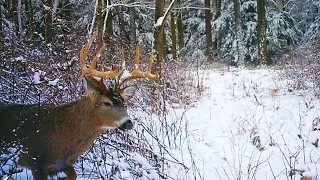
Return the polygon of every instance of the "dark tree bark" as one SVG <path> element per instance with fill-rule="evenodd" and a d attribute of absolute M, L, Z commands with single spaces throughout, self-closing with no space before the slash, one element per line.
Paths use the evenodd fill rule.
<path fill-rule="evenodd" d="M 172 57 L 175 61 L 177 58 L 177 49 L 176 44 L 177 46 L 176 29 L 175 18 L 175 14 L 173 10 L 171 12 L 171 31 L 172 47 Z"/>
<path fill-rule="evenodd" d="M 5 18 L 10 21 L 13 22 L 13 21 L 12 17 L 13 18 L 12 14 L 10 14 L 12 11 L 11 4 L 12 6 L 12 0 L 3 0 L 3 6 L 5 10 L 8 10 L 6 11 L 10 13 L 7 13 L 3 12 L 3 18 Z"/>
<path fill-rule="evenodd" d="M 243 66 L 244 66 L 244 62 L 242 44 L 242 31 L 240 19 L 241 19 L 240 14 L 240 4 L 239 0 L 233 0 L 234 6 L 234 13 L 235 23 L 236 41 L 236 47 L 237 51 L 236 58 L 238 65 Z"/>
<path fill-rule="evenodd" d="M 52 22 L 53 24 L 52 14 L 53 4 L 52 0 L 43 0 L 43 4 L 47 6 L 48 8 L 47 7 L 44 11 L 45 15 L 44 13 L 45 30 L 45 42 L 47 43 L 51 43 L 53 39 L 53 26 Z"/>
<path fill-rule="evenodd" d="M 3 26 L 2 25 L 3 21 L 2 20 L 3 16 L 2 12 L 3 14 L 2 9 L 0 5 L 0 42 L 2 46 L 3 42 L 3 34 L 2 30 Z"/>
<path fill-rule="evenodd" d="M 28 37 L 32 38 L 33 27 L 34 21 L 34 9 L 32 4 L 32 0 L 26 0 L 25 5 L 26 22 L 26 32 Z"/>
<path fill-rule="evenodd" d="M 183 29 L 182 20 L 182 10 L 180 9 L 177 15 L 177 24 L 178 36 L 179 50 L 180 56 L 182 52 L 182 50 L 184 47 Z M 177 3 L 180 8 L 181 2 L 181 0 L 178 0 Z"/>
<path fill-rule="evenodd" d="M 215 20 L 219 18 L 221 15 L 221 2 L 222 4 L 221 0 L 215 0 L 215 11 L 216 9 L 215 18 L 214 16 Z"/>
<path fill-rule="evenodd" d="M 98 33 L 97 42 L 99 49 L 102 45 L 103 39 L 103 14 L 102 10 L 103 6 L 103 0 L 98 0 L 97 7 L 97 13 L 96 11 L 97 15 L 96 14 L 97 22 L 97 29 Z"/>
<path fill-rule="evenodd" d="M 30 1 L 28 0 L 26 0 L 24 4 L 25 6 L 25 11 L 26 17 L 25 21 L 26 27 L 26 33 L 29 38 L 30 36 L 32 31 L 31 30 L 30 23 L 30 19 L 29 15 L 30 11 L 29 7 L 30 5 Z"/>
<path fill-rule="evenodd" d="M 13 0 L 11 1 L 12 5 L 12 17 L 14 25 L 16 37 L 18 38 L 20 37 L 19 34 L 19 27 L 18 16 L 18 12 L 17 10 L 18 4 L 17 0 Z"/>
<path fill-rule="evenodd" d="M 206 50 L 207 60 L 208 62 L 212 62 L 213 60 L 213 54 L 212 43 L 213 45 L 212 38 L 212 32 L 211 17 L 212 19 L 211 9 L 210 0 L 205 0 L 205 23 L 206 41 Z"/>
<path fill-rule="evenodd" d="M 3 18 L 7 18 L 5 19 L 13 21 L 12 20 L 12 15 L 0 10 L 1 12 L 0 11 L 1 15 L 1 21 L 0 19 L 1 23 L 1 30 L 0 28 L 1 32 L 0 37 L 1 41 L 1 45 L 3 44 L 5 35 L 3 33 Z M 7 12 L 11 12 L 11 2 L 8 0 L 3 0 L 2 2 L 4 3 L 2 4 L 5 10 L 7 10 Z"/>
<path fill-rule="evenodd" d="M 135 8 L 130 8 L 130 13 L 131 15 L 130 22 L 131 20 L 130 25 L 131 29 L 129 38 L 131 42 L 132 47 L 134 47 L 136 44 L 137 40 L 137 36 L 136 31 L 137 31 L 136 22 L 139 18 L 137 15 Z M 130 3 L 134 3 L 135 1 L 136 0 L 131 0 Z"/>
<path fill-rule="evenodd" d="M 140 17 L 137 17 L 137 14 L 135 8 L 130 8 L 130 12 L 131 16 L 130 21 L 130 25 L 131 29 L 129 38 L 131 42 L 132 47 L 133 47 L 136 45 L 137 39 L 136 29 L 137 31 L 136 22 L 139 18 Z M 134 3 L 135 1 L 136 0 L 131 0 L 130 3 Z"/>
<path fill-rule="evenodd" d="M 120 38 L 121 45 L 122 47 L 126 46 L 127 42 L 126 43 L 125 33 L 126 35 L 125 27 L 125 23 L 123 15 L 123 11 L 124 11 L 122 7 L 120 7 L 117 9 L 118 23 Z"/>
<path fill-rule="evenodd" d="M 62 9 L 63 18 L 67 21 L 67 24 L 68 28 L 71 27 L 72 17 L 72 9 L 71 5 L 70 0 L 64 0 L 64 3 Z"/>
<path fill-rule="evenodd" d="M 265 0 L 257 0 L 257 4 L 258 20 L 257 28 L 258 40 L 258 55 L 260 63 L 267 65 L 271 65 L 272 63 L 271 59 L 268 56 L 267 48 L 266 31 L 267 27 L 266 18 L 266 7 Z"/>
<path fill-rule="evenodd" d="M 163 61 L 164 57 L 164 34 L 163 27 L 157 27 L 155 30 L 154 37 L 155 41 L 154 44 L 157 55 L 156 65 L 155 67 L 157 72 L 161 72 L 161 65 Z M 155 21 L 156 23 L 158 19 L 163 16 L 164 12 L 164 5 L 165 1 L 163 0 L 156 0 L 156 4 L 155 9 L 156 7 L 155 16 Z"/>
<path fill-rule="evenodd" d="M 113 26 L 113 14 L 109 11 L 106 24 L 107 28 L 106 26 L 106 43 L 108 50 L 109 54 L 112 55 L 116 54 L 115 53 L 114 35 Z M 107 58 L 110 59 L 111 59 L 111 57 L 111 56 Z"/>
<path fill-rule="evenodd" d="M 215 0 L 215 15 L 214 19 L 216 20 L 217 19 L 221 16 L 221 0 Z M 214 39 L 213 46 L 213 51 L 217 53 L 214 54 L 217 55 L 218 48 L 219 38 L 220 32 L 218 32 L 215 37 Z"/>

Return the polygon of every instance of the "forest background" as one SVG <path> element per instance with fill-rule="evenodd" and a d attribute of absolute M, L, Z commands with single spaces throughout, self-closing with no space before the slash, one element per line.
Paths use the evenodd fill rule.
<path fill-rule="evenodd" d="M 147 64 L 148 52 L 155 52 L 154 70 L 161 74 L 161 80 L 157 82 L 138 82 L 146 87 L 141 89 L 130 108 L 137 111 L 133 115 L 142 119 L 138 111 L 150 115 L 144 119 L 160 119 L 160 122 L 140 120 L 137 128 L 132 135 L 116 131 L 109 136 L 100 137 L 90 151 L 80 159 L 77 168 L 82 170 L 84 177 L 94 171 L 94 177 L 106 176 L 114 177 L 120 165 L 115 163 L 115 156 L 122 162 L 122 157 L 126 157 L 125 161 L 132 167 L 140 167 L 141 162 L 136 157 L 128 156 L 127 151 L 136 152 L 146 158 L 149 164 L 154 167 L 159 177 L 164 178 L 168 176 L 169 163 L 173 163 L 188 171 L 184 163 L 177 159 L 168 149 L 180 147 L 182 139 L 188 142 L 187 134 L 183 135 L 181 129 L 184 125 L 177 115 L 170 115 L 172 109 L 181 108 L 189 109 L 200 98 L 205 88 L 199 75 L 199 68 L 223 67 L 228 69 L 232 66 L 248 68 L 270 65 L 281 68 L 291 65 L 309 65 L 319 64 L 319 54 L 320 36 L 320 0 L 207 0 L 177 0 L 173 1 L 163 0 L 148 1 L 128 0 L 119 1 L 111 0 L 0 0 L 0 101 L 8 103 L 47 103 L 59 105 L 81 97 L 83 90 L 79 77 L 78 55 L 82 47 L 93 33 L 98 34 L 91 56 L 97 51 L 102 44 L 106 44 L 107 49 L 101 60 L 107 68 L 121 61 L 121 51 L 123 47 L 128 67 L 133 64 L 135 45 L 141 41 L 141 54 L 142 64 Z M 112 168 L 101 174 L 101 165 L 102 161 Z M 195 174 L 202 174 L 198 170 L 197 165 L 193 164 L 192 169 Z M 139 177 L 138 170 L 131 168 L 131 172 Z M 101 158 L 96 158 L 94 154 L 100 154 Z M 190 159 L 192 159 L 192 154 L 190 149 Z M 171 102 L 170 108 L 167 102 Z"/>

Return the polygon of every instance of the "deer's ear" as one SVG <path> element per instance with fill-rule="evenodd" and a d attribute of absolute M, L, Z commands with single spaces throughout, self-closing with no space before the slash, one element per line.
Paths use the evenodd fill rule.
<path fill-rule="evenodd" d="M 86 77 L 86 75 L 84 79 L 83 77 L 83 83 L 85 90 L 87 96 L 93 99 L 96 95 L 98 92 L 99 94 L 98 88 L 95 83 L 96 82 L 93 82 L 95 79 L 91 77 Z"/>
<path fill-rule="evenodd" d="M 120 94 L 124 100 L 125 101 L 127 101 L 131 99 L 134 95 L 138 87 L 135 85 L 130 86 L 126 87 L 120 91 Z"/>

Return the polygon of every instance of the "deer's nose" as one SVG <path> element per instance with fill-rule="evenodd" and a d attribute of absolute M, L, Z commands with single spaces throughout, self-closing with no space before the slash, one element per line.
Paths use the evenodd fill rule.
<path fill-rule="evenodd" d="M 129 120 L 127 121 L 120 126 L 119 129 L 124 130 L 131 130 L 133 128 L 133 124 L 131 120 Z"/>

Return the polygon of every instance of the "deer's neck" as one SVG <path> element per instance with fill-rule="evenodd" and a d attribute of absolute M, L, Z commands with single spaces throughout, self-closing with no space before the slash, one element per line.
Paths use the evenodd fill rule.
<path fill-rule="evenodd" d="M 67 163 L 71 162 L 74 163 L 79 155 L 81 155 L 84 151 L 88 149 L 93 142 L 100 134 L 97 130 L 96 125 L 92 121 L 92 113 L 95 107 L 91 102 L 90 98 L 85 98 L 57 107 L 53 109 L 54 113 L 57 114 L 54 123 L 55 128 L 51 131 L 51 135 L 50 140 L 54 142 L 50 144 L 59 144 L 59 148 L 55 149 L 57 155 L 57 159 L 62 160 Z"/>
<path fill-rule="evenodd" d="M 95 107 L 95 105 L 89 97 L 85 97 L 85 98 L 80 99 L 67 104 L 61 105 L 63 106 L 59 106 L 55 108 L 53 108 L 59 111 L 63 111 L 63 112 L 75 117 L 77 117 L 77 116 L 81 119 L 83 119 L 84 115 L 89 114 L 92 112 Z"/>

